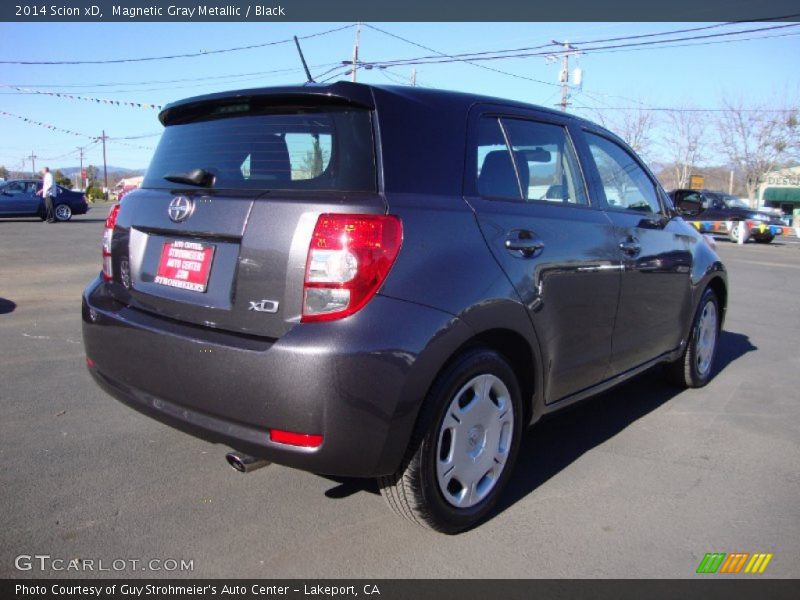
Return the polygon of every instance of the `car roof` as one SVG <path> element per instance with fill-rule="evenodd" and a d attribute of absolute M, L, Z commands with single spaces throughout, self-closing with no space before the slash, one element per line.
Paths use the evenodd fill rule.
<path fill-rule="evenodd" d="M 538 105 L 485 95 L 431 88 L 411 86 L 373 85 L 341 81 L 328 84 L 309 83 L 301 85 L 240 89 L 186 98 L 166 105 L 159 114 L 159 118 L 165 125 L 169 120 L 171 115 L 190 105 L 210 103 L 227 100 L 265 96 L 314 96 L 331 101 L 339 101 L 371 108 L 376 108 L 376 95 L 380 95 L 385 103 L 393 98 L 397 100 L 423 102 L 434 99 L 440 104 L 445 103 L 450 104 L 454 110 L 468 111 L 474 104 L 495 104 L 526 109 L 533 109 L 596 125 L 580 117 Z"/>
<path fill-rule="evenodd" d="M 468 137 L 462 133 L 467 129 L 471 110 L 477 106 L 485 106 L 493 113 L 528 111 L 590 128 L 624 144 L 617 136 L 597 125 L 579 117 L 536 105 L 484 95 L 419 87 L 371 85 L 348 82 L 327 83 L 237 90 L 193 97 L 169 104 L 159 113 L 159 120 L 166 126 L 188 123 L 208 115 L 208 106 L 224 108 L 220 112 L 235 115 L 239 104 L 247 104 L 252 100 L 268 98 L 267 105 L 284 106 L 298 105 L 362 107 L 375 112 L 380 143 L 380 165 L 391 165 L 390 169 L 379 169 L 379 190 L 395 193 L 424 193 L 440 195 L 455 195 L 463 193 L 464 160 Z"/>

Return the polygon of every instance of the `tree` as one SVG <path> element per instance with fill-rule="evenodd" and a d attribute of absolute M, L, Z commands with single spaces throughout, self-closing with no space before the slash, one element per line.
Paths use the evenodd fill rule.
<path fill-rule="evenodd" d="M 93 185 L 98 175 L 98 168 L 92 165 L 88 165 L 86 168 L 87 177 L 86 177 L 89 186 Z"/>
<path fill-rule="evenodd" d="M 742 102 L 725 100 L 723 104 L 724 110 L 718 119 L 717 126 L 721 148 L 731 163 L 743 176 L 748 197 L 752 203 L 754 201 L 757 189 L 765 174 L 774 170 L 784 162 L 797 157 L 800 152 L 800 111 L 796 103 L 792 108 L 776 106 L 752 105 L 745 107 Z"/>
<path fill-rule="evenodd" d="M 305 178 L 312 179 L 321 175 L 324 169 L 325 158 L 323 149 L 322 149 L 318 135 L 312 136 L 312 147 L 306 153 L 303 159 L 300 170 Z"/>
<path fill-rule="evenodd" d="M 65 176 L 61 170 L 56 170 L 54 174 L 54 178 L 56 183 L 57 184 L 68 189 L 72 189 L 72 180 Z"/>
<path fill-rule="evenodd" d="M 0 166 L 0 179 L 7 180 L 9 177 L 9 172 L 5 166 Z"/>
<path fill-rule="evenodd" d="M 703 113 L 695 111 L 690 107 L 683 107 L 679 109 L 667 111 L 666 116 L 666 127 L 663 138 L 663 145 L 673 166 L 672 170 L 677 188 L 684 188 L 689 186 L 691 176 L 705 152 L 707 121 Z"/>
<path fill-rule="evenodd" d="M 593 110 L 597 120 L 602 125 L 623 139 L 636 153 L 645 157 L 649 152 L 652 144 L 651 133 L 656 126 L 655 112 L 640 108 L 630 109 L 612 113 L 601 108 Z"/>

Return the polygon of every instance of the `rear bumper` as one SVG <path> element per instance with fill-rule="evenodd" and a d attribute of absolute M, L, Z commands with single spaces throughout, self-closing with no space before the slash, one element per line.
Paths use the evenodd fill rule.
<path fill-rule="evenodd" d="M 362 311 L 342 321 L 298 325 L 277 341 L 254 338 L 180 323 L 124 307 L 108 295 L 98 278 L 85 290 L 83 300 L 83 337 L 92 376 L 105 391 L 132 408 L 188 433 L 277 463 L 329 475 L 371 477 L 394 472 L 405 453 L 416 416 L 427 389 L 449 354 L 470 336 L 470 328 L 447 312 L 377 295 Z M 324 436 L 321 447 L 311 449 L 270 442 L 269 428 Z"/>

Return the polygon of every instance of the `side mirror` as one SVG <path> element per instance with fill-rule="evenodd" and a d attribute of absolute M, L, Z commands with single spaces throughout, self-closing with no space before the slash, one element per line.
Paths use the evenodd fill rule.
<path fill-rule="evenodd" d="M 702 210 L 700 205 L 685 205 L 677 207 L 677 210 L 680 215 L 684 217 L 693 217 L 698 215 Z"/>

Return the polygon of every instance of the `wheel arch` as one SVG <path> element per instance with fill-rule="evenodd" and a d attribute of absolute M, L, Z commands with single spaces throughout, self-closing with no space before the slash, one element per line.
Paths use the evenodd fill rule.
<path fill-rule="evenodd" d="M 431 389 L 446 370 L 466 352 L 475 348 L 482 347 L 496 352 L 507 360 L 515 374 L 521 390 L 523 409 L 523 426 L 527 427 L 543 413 L 542 390 L 542 369 L 537 339 L 525 308 L 519 303 L 504 298 L 464 312 L 454 320 L 454 324 L 448 332 L 433 339 L 427 348 L 421 352 L 415 366 L 416 373 L 409 378 L 409 386 L 401 392 L 404 399 L 394 416 L 400 426 L 391 431 L 378 467 L 384 473 L 393 473 L 412 440 L 411 434 L 423 412 L 423 408 Z M 404 452 L 398 455 L 400 446 Z"/>
<path fill-rule="evenodd" d="M 720 330 L 724 323 L 727 308 L 728 298 L 728 291 L 726 282 L 719 276 L 714 276 L 709 281 L 706 287 L 711 289 L 715 293 L 720 309 L 721 314 L 720 323 Z"/>
<path fill-rule="evenodd" d="M 464 353 L 474 348 L 486 348 L 496 352 L 507 361 L 516 375 L 522 398 L 524 412 L 524 423 L 528 423 L 533 415 L 536 392 L 536 384 L 538 380 L 534 350 L 528 340 L 518 332 L 507 328 L 494 328 L 477 333 L 458 348 L 437 374 L 437 378 L 455 360 Z"/>

